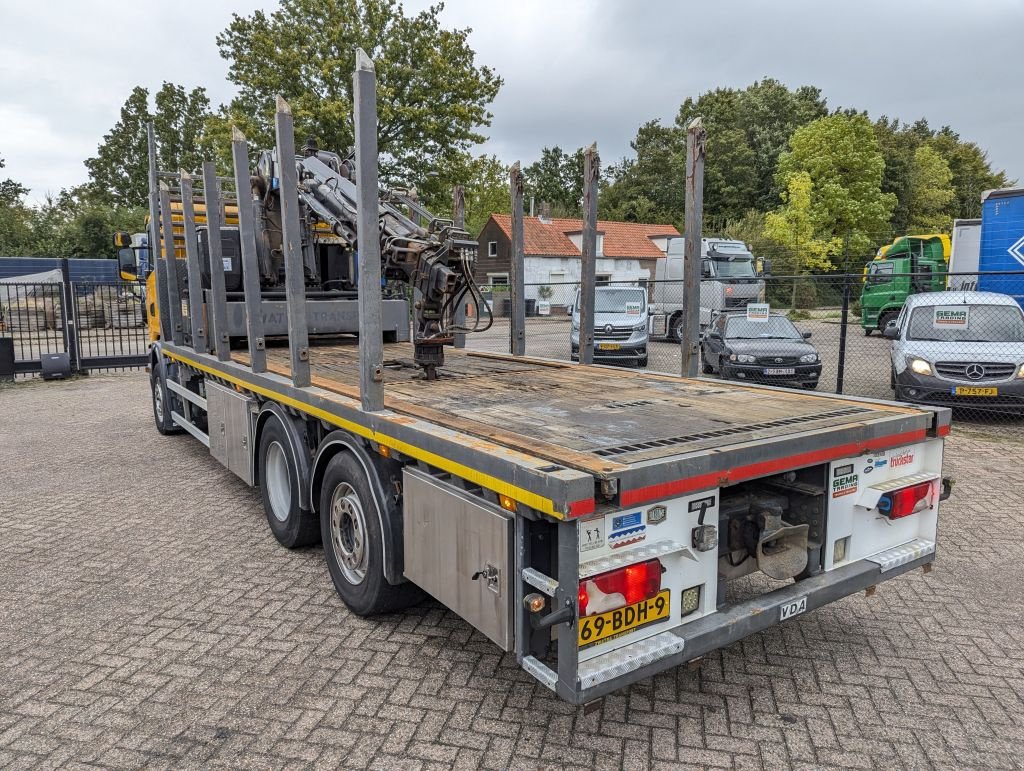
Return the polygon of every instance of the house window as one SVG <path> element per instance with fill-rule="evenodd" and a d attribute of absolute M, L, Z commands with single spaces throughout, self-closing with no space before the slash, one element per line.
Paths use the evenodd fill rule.
<path fill-rule="evenodd" d="M 488 273 L 488 279 L 491 287 L 503 286 L 506 287 L 509 285 L 509 273 Z"/>
<path fill-rule="evenodd" d="M 596 255 L 601 256 L 604 254 L 603 250 L 604 240 L 604 234 L 597 234 L 596 245 Z"/>
<path fill-rule="evenodd" d="M 612 273 L 596 273 L 596 284 L 606 284 L 612 281 Z"/>
<path fill-rule="evenodd" d="M 497 257 L 497 241 L 488 241 L 488 257 Z"/>
<path fill-rule="evenodd" d="M 566 273 L 563 271 L 549 271 L 549 282 L 552 284 L 560 284 L 566 282 Z"/>

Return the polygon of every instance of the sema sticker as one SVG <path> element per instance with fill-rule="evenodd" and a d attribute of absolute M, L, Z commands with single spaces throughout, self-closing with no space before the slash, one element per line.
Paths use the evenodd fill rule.
<path fill-rule="evenodd" d="M 631 315 L 640 315 L 642 308 L 642 303 L 627 302 L 625 305 L 626 314 Z"/>
<path fill-rule="evenodd" d="M 857 473 L 850 473 L 843 476 L 839 476 L 833 479 L 832 488 L 832 497 L 837 498 L 854 493 L 858 490 L 859 478 Z"/>
<path fill-rule="evenodd" d="M 770 305 L 767 303 L 748 303 L 746 311 L 746 316 L 747 320 L 764 322 L 768 321 L 770 314 Z"/>
<path fill-rule="evenodd" d="M 964 305 L 960 306 L 934 306 L 933 325 L 934 328 L 967 328 L 969 325 L 969 306 Z"/>

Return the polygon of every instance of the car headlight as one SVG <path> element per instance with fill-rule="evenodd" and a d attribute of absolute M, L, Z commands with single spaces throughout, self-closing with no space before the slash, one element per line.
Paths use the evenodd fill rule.
<path fill-rule="evenodd" d="M 735 361 L 739 363 L 754 363 L 756 360 L 755 356 L 747 354 L 734 354 L 730 356 L 730 360 Z"/>
<path fill-rule="evenodd" d="M 910 369 L 915 373 L 920 375 L 929 376 L 933 374 L 930 363 L 920 358 L 910 358 L 908 362 Z"/>
<path fill-rule="evenodd" d="M 632 328 L 636 331 L 642 331 L 647 329 L 647 325 L 646 321 L 639 323 Z"/>
<path fill-rule="evenodd" d="M 800 356 L 800 363 L 816 363 L 818 360 L 818 355 L 815 353 L 811 353 Z"/>
<path fill-rule="evenodd" d="M 1017 373 L 1017 378 L 1024 378 L 1024 364 L 1022 364 L 1019 369 Z"/>

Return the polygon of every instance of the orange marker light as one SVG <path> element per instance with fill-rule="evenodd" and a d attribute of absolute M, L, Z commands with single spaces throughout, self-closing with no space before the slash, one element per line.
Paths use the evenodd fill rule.
<path fill-rule="evenodd" d="M 515 512 L 517 508 L 517 504 L 515 500 L 506 495 L 500 495 L 499 500 L 501 507 L 506 510 L 513 512 Z"/>

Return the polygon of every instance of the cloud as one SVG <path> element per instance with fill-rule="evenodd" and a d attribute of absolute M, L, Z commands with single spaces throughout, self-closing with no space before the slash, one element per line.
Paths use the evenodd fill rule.
<path fill-rule="evenodd" d="M 820 87 L 832 107 L 854 107 L 911 121 L 923 116 L 935 127 L 947 124 L 988 151 L 993 163 L 1024 182 L 1024 149 L 1019 138 L 1024 112 L 1020 71 L 1015 58 L 1024 24 L 1024 2 L 995 0 L 967 7 L 949 0 L 841 4 L 793 0 L 784 4 L 737 0 L 701 5 L 655 0 L 645 2 L 518 0 L 514 3 L 449 0 L 442 17 L 448 26 L 473 28 L 470 39 L 481 62 L 495 68 L 506 82 L 495 104 L 486 150 L 507 161 L 534 161 L 543 146 L 558 144 L 569 150 L 597 140 L 605 165 L 625 155 L 639 125 L 653 118 L 671 122 L 683 99 L 720 86 L 742 87 L 763 76 L 776 77 L 792 87 L 809 83 Z M 44 3 L 3 2 L 4 34 L 0 40 L 0 153 L 8 160 L 4 173 L 31 187 L 35 196 L 86 180 L 83 163 L 117 119 L 121 104 L 136 84 L 155 90 L 163 81 L 206 86 L 215 105 L 233 93 L 213 38 L 230 22 L 231 13 L 250 14 L 255 7 L 276 8 L 274 2 L 183 0 L 174 3 L 60 0 Z M 427 6 L 429 0 L 409 0 L 408 12 Z"/>

